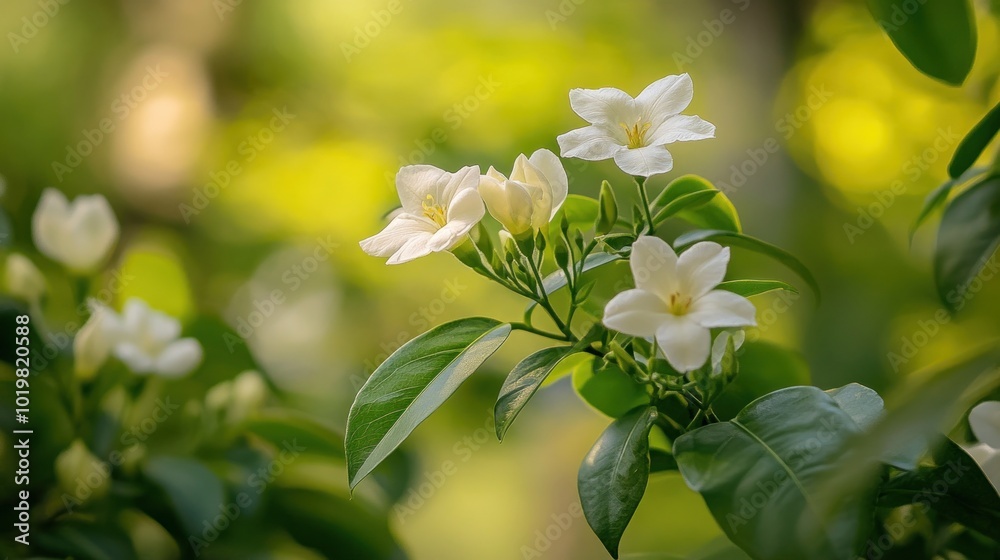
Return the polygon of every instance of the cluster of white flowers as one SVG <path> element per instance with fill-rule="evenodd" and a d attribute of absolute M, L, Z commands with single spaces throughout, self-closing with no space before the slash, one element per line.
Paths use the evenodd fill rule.
<path fill-rule="evenodd" d="M 193 338 L 180 338 L 181 326 L 179 320 L 152 309 L 142 300 L 133 298 L 125 303 L 122 313 L 118 314 L 108 307 L 93 301 L 89 302 L 91 315 L 74 339 L 74 365 L 78 378 L 91 379 L 112 354 L 135 373 L 143 374 L 152 373 L 170 377 L 185 375 L 198 366 L 202 359 L 202 346 Z M 35 245 L 42 254 L 64 266 L 75 275 L 83 277 L 93 274 L 107 261 L 119 238 L 119 224 L 106 198 L 100 195 L 80 196 L 71 202 L 58 190 L 49 188 L 44 190 L 32 218 L 32 232 Z M 45 277 L 26 256 L 15 253 L 7 257 L 5 280 L 9 292 L 33 305 L 33 313 L 40 313 L 40 301 L 46 290 Z"/>
<path fill-rule="evenodd" d="M 432 253 L 456 249 L 487 211 L 505 228 L 500 234 L 518 239 L 547 233 L 547 228 L 568 195 L 568 178 L 561 160 L 548 149 L 539 149 L 529 156 L 519 155 L 508 178 L 492 167 L 482 176 L 478 166 L 465 167 L 452 174 L 427 164 L 401 167 L 395 181 L 402 207 L 383 231 L 361 242 L 361 248 L 370 255 L 389 258 L 388 264 L 400 264 Z M 637 287 L 617 295 L 605 308 L 604 325 L 626 334 L 655 340 L 675 370 L 687 372 L 705 365 L 711 350 L 710 328 L 754 326 L 755 308 L 746 298 L 714 288 L 724 279 L 730 251 L 710 242 L 697 243 L 679 257 L 665 241 L 644 235 L 634 243 L 630 260 Z M 679 114 L 691 103 L 694 88 L 688 74 L 665 77 L 648 86 L 635 98 L 615 88 L 570 90 L 571 108 L 591 125 L 557 137 L 562 156 L 593 160 L 613 159 L 621 169 L 632 176 L 647 177 L 672 170 L 673 160 L 665 145 L 675 142 L 714 138 L 715 126 L 699 117 Z"/>

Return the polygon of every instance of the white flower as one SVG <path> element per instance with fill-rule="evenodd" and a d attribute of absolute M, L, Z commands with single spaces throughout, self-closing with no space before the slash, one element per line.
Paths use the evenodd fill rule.
<path fill-rule="evenodd" d="M 1000 401 L 986 401 L 973 408 L 969 415 L 969 421 L 973 432 L 980 443 L 968 449 L 969 453 L 979 464 L 988 478 L 996 488 L 1000 490 Z"/>
<path fill-rule="evenodd" d="M 43 193 L 32 219 L 32 231 L 35 244 L 42 253 L 78 273 L 92 272 L 107 258 L 119 236 L 119 225 L 107 200 L 101 195 L 78 196 L 71 204 L 60 191 L 48 187 Z"/>
<path fill-rule="evenodd" d="M 468 233 L 485 216 L 485 207 L 477 189 L 480 177 L 478 166 L 465 167 L 454 173 L 450 173 L 429 165 L 414 165 L 401 168 L 395 178 L 402 209 L 381 232 L 360 242 L 362 250 L 373 256 L 390 257 L 386 264 L 400 264 L 436 252 L 449 250 L 460 244 Z"/>
<path fill-rule="evenodd" d="M 177 377 L 187 374 L 199 365 L 203 356 L 203 350 L 198 341 L 192 338 L 179 338 L 181 327 L 177 319 L 149 308 L 145 301 L 133 297 L 126 302 L 121 316 L 98 304 L 92 304 L 93 314 L 77 336 L 74 346 L 77 357 L 77 374 L 86 377 L 87 372 L 97 370 L 111 353 L 137 374 L 156 374 L 166 377 Z"/>
<path fill-rule="evenodd" d="M 480 179 L 479 192 L 491 214 L 515 237 L 530 231 L 537 231 L 547 226 L 568 195 L 568 178 L 562 163 L 556 155 L 547 149 L 539 149 L 528 158 L 522 154 L 517 157 L 509 179 L 491 167 Z"/>
<path fill-rule="evenodd" d="M 673 166 L 672 154 L 663 146 L 675 142 L 714 138 L 715 126 L 699 117 L 679 114 L 692 102 L 693 85 L 689 74 L 667 76 L 649 85 L 635 99 L 617 88 L 585 89 L 570 90 L 570 100 L 573 110 L 592 125 L 571 131 L 557 138 L 563 156 L 595 161 L 613 158 L 620 169 L 631 175 L 645 177 L 670 171 Z"/>
<path fill-rule="evenodd" d="M 46 283 L 44 277 L 30 259 L 18 253 L 11 253 L 8 257 L 6 263 L 6 273 L 5 278 L 8 291 L 13 295 L 33 304 L 37 305 L 41 297 L 46 292 Z"/>
<path fill-rule="evenodd" d="M 629 262 L 637 288 L 617 294 L 606 306 L 603 322 L 608 328 L 633 336 L 655 339 L 671 366 L 681 373 L 700 368 L 709 357 L 711 344 L 710 328 L 755 326 L 755 308 L 746 298 L 727 291 L 712 289 L 724 279 L 729 257 L 729 249 L 712 242 L 698 242 L 679 257 L 665 241 L 655 237 L 642 236 L 633 245 Z"/>

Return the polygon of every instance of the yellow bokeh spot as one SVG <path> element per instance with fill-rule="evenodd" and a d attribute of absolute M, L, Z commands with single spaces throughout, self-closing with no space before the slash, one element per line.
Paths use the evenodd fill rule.
<path fill-rule="evenodd" d="M 190 289 L 186 274 L 181 265 L 179 257 L 167 249 L 151 245 L 140 244 L 127 251 L 122 263 L 121 271 L 123 285 L 118 295 L 118 305 L 120 309 L 125 301 L 133 297 L 139 298 L 147 302 L 151 308 L 179 318 L 187 317 L 193 310 Z"/>

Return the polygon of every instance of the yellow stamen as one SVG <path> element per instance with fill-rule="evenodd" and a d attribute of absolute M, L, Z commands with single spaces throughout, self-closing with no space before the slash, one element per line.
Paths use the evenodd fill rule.
<path fill-rule="evenodd" d="M 639 148 L 645 146 L 645 136 L 647 132 L 651 127 L 651 123 L 645 123 L 641 124 L 637 122 L 631 126 L 631 127 L 624 123 L 620 123 L 620 127 L 625 131 L 628 142 L 628 148 L 633 149 Z"/>
<path fill-rule="evenodd" d="M 446 223 L 446 216 L 444 207 L 438 204 L 435 204 L 435 200 L 432 195 L 428 194 L 422 205 L 424 215 L 440 227 L 444 227 Z"/>
<path fill-rule="evenodd" d="M 670 313 L 678 316 L 686 314 L 689 309 L 693 299 L 690 297 L 682 298 L 679 292 L 675 292 L 670 295 L 668 305 Z"/>

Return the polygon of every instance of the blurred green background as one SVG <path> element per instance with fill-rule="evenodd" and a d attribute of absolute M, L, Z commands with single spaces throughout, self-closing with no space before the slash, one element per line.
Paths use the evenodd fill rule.
<path fill-rule="evenodd" d="M 956 319 L 940 325 L 930 266 L 935 226 L 923 228 L 910 245 L 908 231 L 924 195 L 941 182 L 957 141 L 999 97 L 998 19 L 979 6 L 979 57 L 965 88 L 950 89 L 921 75 L 893 48 L 860 1 L 713 0 L 704 2 L 563 0 L 487 2 L 207 0 L 68 1 L 31 34 L 24 23 L 44 8 L 35 0 L 6 0 L 0 7 L 0 27 L 10 44 L 0 47 L 0 172 L 6 185 L 1 203 L 13 218 L 15 245 L 48 272 L 56 267 L 28 248 L 31 215 L 43 187 L 54 186 L 71 195 L 98 192 L 109 197 L 124 228 L 113 264 L 129 279 L 112 293 L 116 303 L 135 295 L 191 324 L 206 316 L 219 316 L 243 336 L 234 341 L 208 329 L 206 365 L 179 385 L 193 398 L 245 369 L 244 350 L 287 395 L 285 407 L 306 411 L 342 431 L 354 394 L 378 363 L 402 343 L 435 325 L 470 314 L 517 320 L 524 303 L 441 254 L 392 269 L 362 253 L 356 242 L 378 231 L 396 199 L 392 178 L 400 165 L 424 162 L 450 170 L 473 164 L 507 171 L 517 153 L 556 147 L 555 136 L 582 125 L 568 105 L 569 88 L 615 86 L 634 94 L 663 75 L 689 72 L 695 83 L 694 112 L 718 126 L 715 141 L 674 145 L 675 171 L 652 180 L 655 189 L 684 173 L 702 174 L 726 192 L 740 211 L 745 232 L 795 252 L 816 273 L 824 293 L 821 306 L 811 298 L 757 297 L 759 331 L 750 335 L 802 351 L 815 385 L 826 388 L 857 381 L 884 393 L 915 378 L 911 373 L 999 333 L 1000 283 L 986 283 Z M 391 527 L 413 559 L 605 558 L 601 545 L 577 513 L 576 468 L 608 420 L 577 399 L 566 379 L 541 392 L 500 445 L 488 423 L 500 381 L 518 359 L 543 343 L 520 334 L 417 431 L 404 447 L 414 464 L 410 493 L 389 514 Z M 689 554 L 721 534 L 700 500 L 675 474 L 655 475 L 623 543 L 623 551 Z M 565 160 L 573 192 L 595 195 L 604 177 L 627 198 L 630 184 L 612 164 Z M 733 261 L 739 272 L 757 276 L 786 274 L 773 264 L 737 250 Z M 50 283 L 50 302 L 71 302 L 72 286 Z"/>

